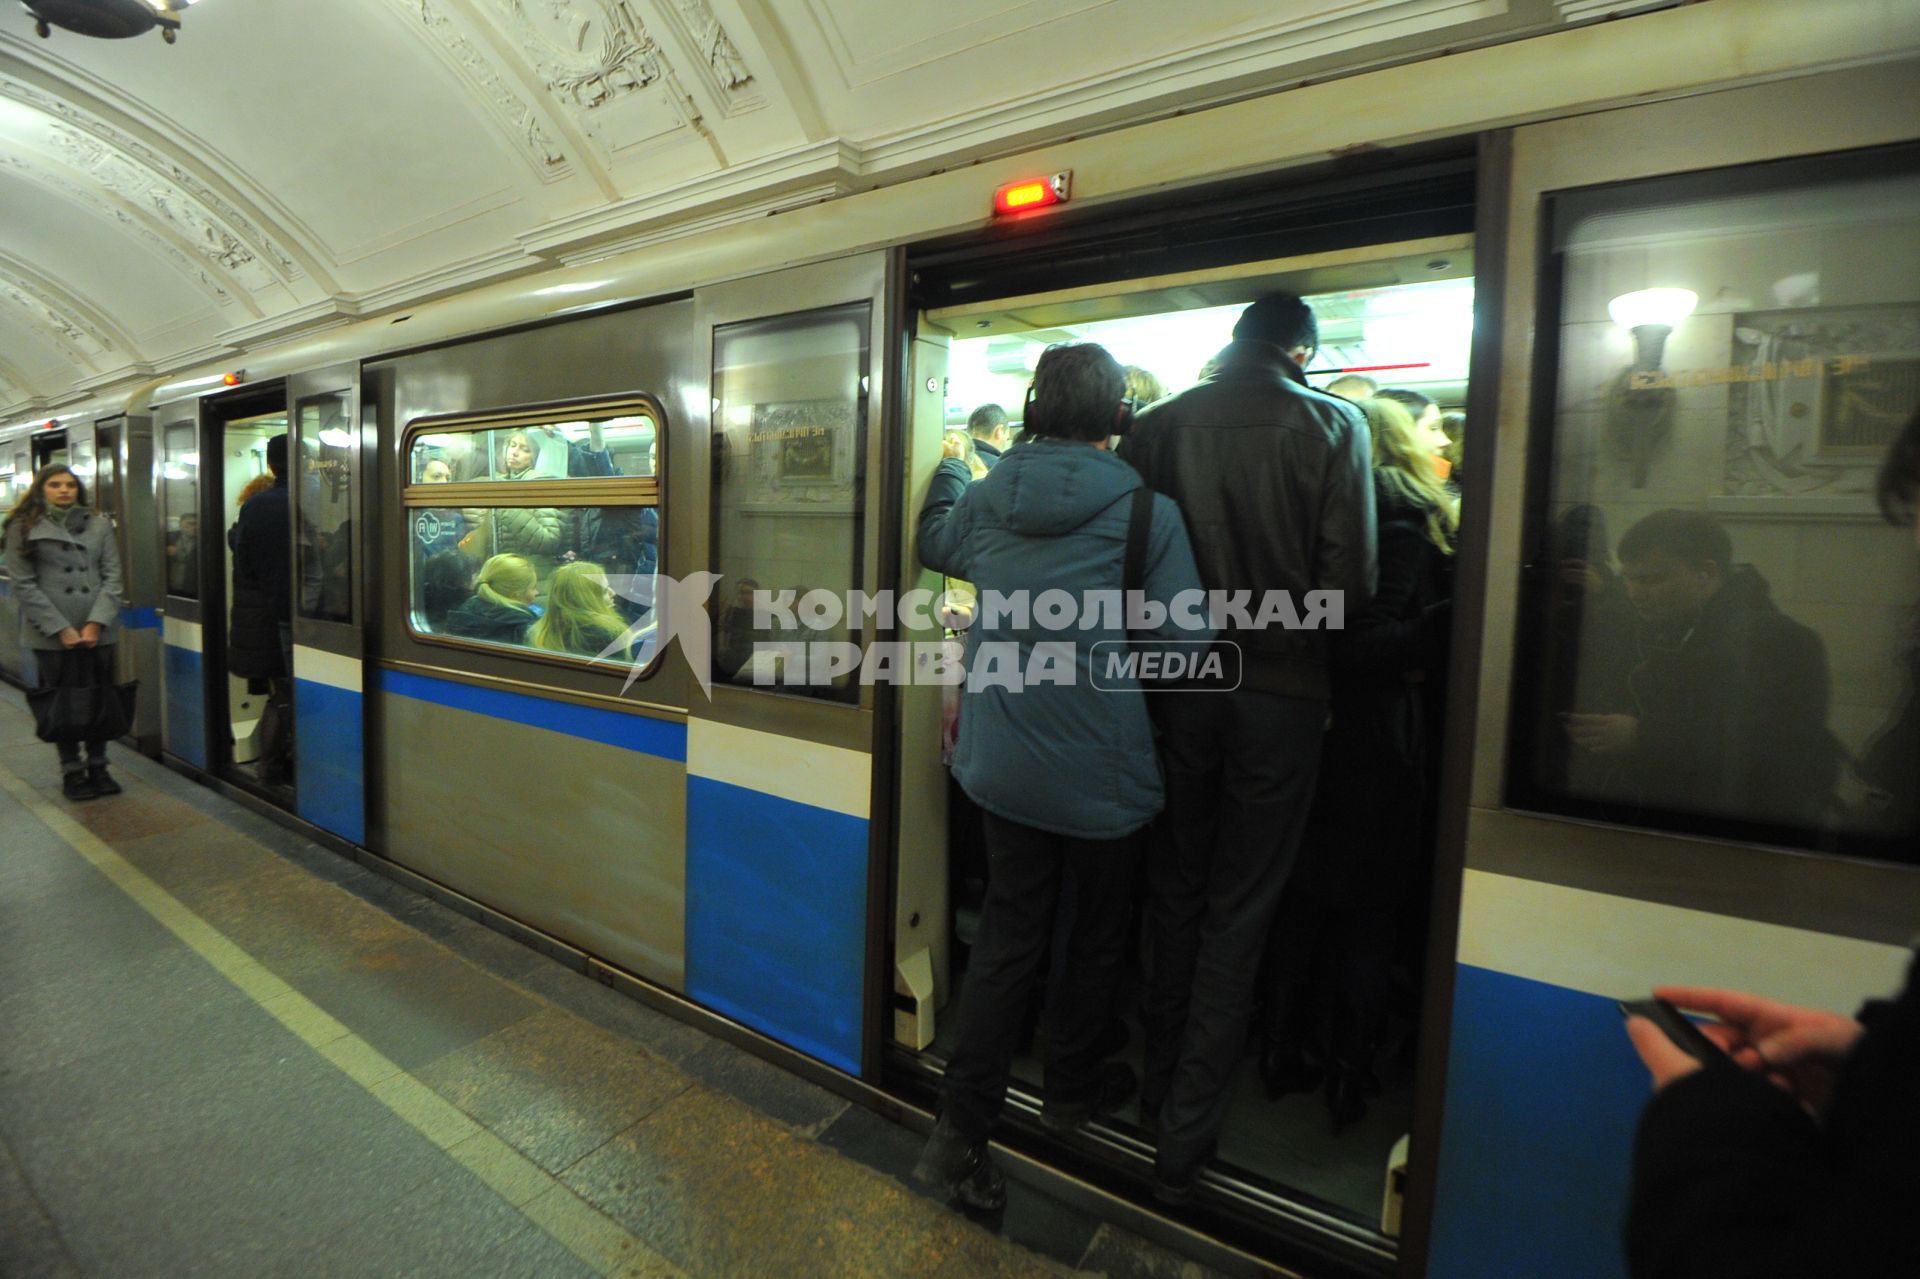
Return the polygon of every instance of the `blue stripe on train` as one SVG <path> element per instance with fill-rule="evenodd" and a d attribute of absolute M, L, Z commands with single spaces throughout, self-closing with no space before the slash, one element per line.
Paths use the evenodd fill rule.
<path fill-rule="evenodd" d="M 301 818 L 356 844 L 365 844 L 363 697 L 359 693 L 295 677 L 297 811 Z"/>
<path fill-rule="evenodd" d="M 188 763 L 201 768 L 206 768 L 202 653 L 176 645 L 165 644 L 163 662 L 165 690 L 165 749 Z"/>
<path fill-rule="evenodd" d="M 868 846 L 868 820 L 695 776 L 688 777 L 685 955 L 687 991 L 693 998 L 769 1036 L 850 1073 L 860 1072 Z"/>
<path fill-rule="evenodd" d="M 159 612 L 154 608 L 145 608 L 123 607 L 121 611 L 120 620 L 122 627 L 129 630 L 158 629 L 161 624 Z"/>
<path fill-rule="evenodd" d="M 1553 1276 L 1557 1279 L 1621 1279 L 1624 1273 L 1621 1238 L 1635 1123 L 1649 1096 L 1649 1079 L 1625 1036 L 1615 1000 L 1462 964 L 1457 971 L 1434 1228 L 1427 1271 L 1431 1279 L 1484 1279 L 1489 1276 Z"/>
<path fill-rule="evenodd" d="M 381 691 L 637 751 L 683 763 L 686 758 L 686 726 L 682 723 L 530 696 L 404 672 L 380 670 L 375 673 Z"/>

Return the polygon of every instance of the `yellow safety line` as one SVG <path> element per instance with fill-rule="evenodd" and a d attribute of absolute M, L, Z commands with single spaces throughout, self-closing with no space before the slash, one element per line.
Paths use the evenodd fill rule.
<path fill-rule="evenodd" d="M 0 785 L 24 808 L 265 1011 L 597 1273 L 631 1279 L 675 1279 L 685 1272 L 389 1059 L 266 968 L 10 770 L 0 764 Z"/>

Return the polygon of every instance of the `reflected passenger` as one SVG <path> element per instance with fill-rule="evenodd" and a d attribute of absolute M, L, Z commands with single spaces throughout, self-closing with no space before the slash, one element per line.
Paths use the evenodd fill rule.
<path fill-rule="evenodd" d="M 1626 592 L 1641 621 L 1640 663 L 1629 674 L 1622 708 L 1612 713 L 1562 716 L 1574 747 L 1605 758 L 1612 766 L 1606 797 L 1653 809 L 1804 827 L 1821 825 L 1832 802 L 1839 761 L 1838 744 L 1828 731 L 1829 677 L 1824 645 L 1813 631 L 1790 618 L 1772 602 L 1767 583 L 1751 565 L 1733 563 L 1730 537 L 1713 518 L 1701 512 L 1669 508 L 1644 517 L 1622 537 L 1618 550 Z"/>
<path fill-rule="evenodd" d="M 590 563 L 577 562 L 561 566 L 550 578 L 545 612 L 530 630 L 526 641 L 535 648 L 615 661 L 630 661 L 630 652 L 622 640 L 629 622 L 615 609 L 615 596 L 601 567 Z"/>
<path fill-rule="evenodd" d="M 447 617 L 447 633 L 458 637 L 505 644 L 522 644 L 537 615 L 532 607 L 540 585 L 537 572 L 525 557 L 512 554 L 497 554 L 484 563 L 478 576 L 474 594 Z"/>

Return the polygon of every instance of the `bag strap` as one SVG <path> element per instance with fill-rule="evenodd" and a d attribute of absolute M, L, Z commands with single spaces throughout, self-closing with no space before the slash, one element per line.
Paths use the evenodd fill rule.
<path fill-rule="evenodd" d="M 1129 596 L 1143 589 L 1146 555 L 1151 523 L 1153 491 L 1143 484 L 1133 492 L 1123 564 L 1123 590 Z"/>

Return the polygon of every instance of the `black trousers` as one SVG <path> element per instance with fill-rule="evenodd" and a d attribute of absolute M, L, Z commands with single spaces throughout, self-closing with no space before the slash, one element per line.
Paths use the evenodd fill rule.
<path fill-rule="evenodd" d="M 984 813 L 989 874 L 986 899 L 961 1002 L 958 1043 L 945 1075 L 945 1111 L 968 1141 L 986 1140 L 1002 1106 L 1032 984 L 1047 952 L 1064 877 L 1072 882 L 1073 914 L 1062 972 L 1049 997 L 1044 1094 L 1052 1102 L 1092 1102 L 1097 1096 L 1101 1061 L 1097 1044 L 1107 1021 L 1126 948 L 1129 892 L 1143 841 L 1139 833 L 1112 840 L 1086 840 L 1048 832 Z"/>
<path fill-rule="evenodd" d="M 35 651 L 37 681 L 41 689 L 58 685 L 66 678 L 93 680 L 100 677 L 100 672 L 114 671 L 115 646 L 103 646 Z M 82 760 L 80 743 L 64 742 L 56 744 L 63 774 L 83 771 L 90 765 L 104 765 L 107 761 L 107 744 L 105 740 L 85 742 L 86 758 Z"/>
<path fill-rule="evenodd" d="M 1327 713 L 1326 702 L 1239 689 L 1231 693 L 1169 693 L 1156 701 L 1168 789 L 1163 838 L 1150 863 L 1149 906 L 1153 961 L 1144 1007 L 1147 1036 L 1143 1101 L 1160 1104 L 1158 1169 L 1167 1179 L 1188 1181 L 1211 1156 L 1228 1106 L 1231 1082 L 1244 1052 L 1262 952 L 1311 807 Z"/>

